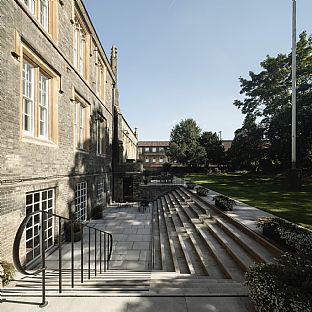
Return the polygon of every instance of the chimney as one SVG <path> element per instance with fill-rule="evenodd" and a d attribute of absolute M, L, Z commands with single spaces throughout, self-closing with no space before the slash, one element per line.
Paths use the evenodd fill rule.
<path fill-rule="evenodd" d="M 111 66 L 116 78 L 117 81 L 117 47 L 113 45 L 111 51 Z"/>

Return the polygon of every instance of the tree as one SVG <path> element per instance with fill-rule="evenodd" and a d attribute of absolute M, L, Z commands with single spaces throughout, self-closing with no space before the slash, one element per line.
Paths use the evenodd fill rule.
<path fill-rule="evenodd" d="M 210 163 L 211 164 L 219 165 L 223 163 L 224 157 L 224 148 L 221 141 L 218 136 L 217 133 L 209 132 L 203 132 L 200 137 L 199 141 L 201 145 L 205 150 L 206 155 L 205 159 L 206 163 L 206 167 L 208 167 Z"/>
<path fill-rule="evenodd" d="M 241 109 L 243 114 L 250 116 L 261 118 L 260 126 L 264 129 L 265 134 L 270 143 L 268 147 L 268 155 L 272 162 L 279 162 L 285 167 L 290 166 L 291 146 L 291 53 L 287 55 L 281 53 L 276 57 L 268 57 L 260 64 L 263 69 L 258 75 L 252 72 L 249 73 L 249 79 L 240 78 L 241 88 L 240 93 L 245 95 L 245 99 L 241 101 L 237 100 L 233 104 Z M 312 117 L 312 38 L 307 36 L 306 32 L 302 32 L 297 45 L 297 158 L 298 162 L 307 166 L 312 167 L 311 159 L 312 143 L 312 125 L 311 121 Z"/>
<path fill-rule="evenodd" d="M 263 129 L 257 125 L 256 121 L 254 116 L 247 115 L 244 121 L 242 128 L 236 130 L 234 139 L 228 153 L 231 166 L 235 169 L 253 170 L 257 170 L 259 166 L 261 161 L 264 157 L 265 142 L 263 139 Z"/>
<path fill-rule="evenodd" d="M 199 143 L 199 141 L 201 130 L 197 125 L 194 119 L 189 118 L 189 119 L 182 120 L 179 124 L 175 125 L 171 132 L 170 139 L 168 155 L 171 159 L 185 165 L 189 167 L 201 165 L 204 161 L 205 153 L 204 149 Z"/>

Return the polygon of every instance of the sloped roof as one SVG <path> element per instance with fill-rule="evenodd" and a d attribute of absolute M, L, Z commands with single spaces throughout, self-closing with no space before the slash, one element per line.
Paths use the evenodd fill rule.
<path fill-rule="evenodd" d="M 138 147 L 168 147 L 169 145 L 169 141 L 139 141 L 138 143 Z"/>

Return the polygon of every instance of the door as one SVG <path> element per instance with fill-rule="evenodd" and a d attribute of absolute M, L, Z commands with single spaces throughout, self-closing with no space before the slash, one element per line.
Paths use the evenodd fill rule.
<path fill-rule="evenodd" d="M 131 177 L 127 177 L 123 178 L 123 201 L 126 202 L 132 202 L 133 200 L 133 178 Z"/>

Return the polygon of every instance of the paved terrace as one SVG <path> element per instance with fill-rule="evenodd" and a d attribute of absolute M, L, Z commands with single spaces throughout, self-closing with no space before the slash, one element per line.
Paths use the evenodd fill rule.
<path fill-rule="evenodd" d="M 161 311 L 163 312 L 175 310 L 181 312 L 187 311 L 190 312 L 212 311 L 217 312 L 241 312 L 254 311 L 247 297 L 194 296 L 185 294 L 185 296 L 149 296 L 130 294 L 121 293 L 112 295 L 105 293 L 99 296 L 92 297 L 76 297 L 73 292 L 70 297 L 48 297 L 49 305 L 43 309 L 49 311 L 83 311 L 92 309 L 95 311 L 140 311 L 148 312 Z M 104 219 L 100 220 L 92 220 L 89 225 L 111 232 L 114 238 L 114 242 L 112 260 L 110 264 L 111 272 L 115 271 L 118 272 L 126 270 L 126 274 L 130 271 L 136 271 L 149 272 L 151 268 L 152 213 L 152 211 L 148 210 L 144 212 L 138 210 L 138 206 L 128 207 L 120 207 L 116 206 L 112 206 L 105 210 Z M 13 297 L 7 297 L 7 301 L 0 305 L 1 312 L 36 311 L 41 309 L 34 304 L 41 300 L 37 297 L 33 298 L 29 297 Z M 257 209 L 250 207 L 246 207 L 248 214 L 243 206 L 237 206 L 241 208 L 234 210 L 233 217 L 244 221 L 245 225 L 253 224 L 257 216 L 263 213 Z M 47 266 L 52 269 L 56 263 L 57 252 L 47 257 Z M 70 252 L 69 246 L 64 246 L 64 259 L 66 259 L 66 252 Z M 69 258 L 68 256 L 68 263 L 64 262 L 64 267 L 70 267 Z M 77 266 L 81 261 L 77 258 Z M 207 201 L 211 201 L 211 197 L 208 197 Z M 166 278 L 170 280 L 170 275 Z"/>

